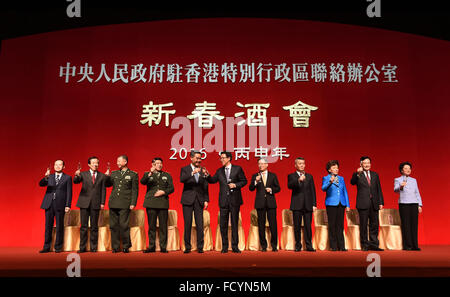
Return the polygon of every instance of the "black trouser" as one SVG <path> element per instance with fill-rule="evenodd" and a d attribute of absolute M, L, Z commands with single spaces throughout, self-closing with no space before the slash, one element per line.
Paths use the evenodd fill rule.
<path fill-rule="evenodd" d="M 258 221 L 258 228 L 260 244 L 263 249 L 267 249 L 267 242 L 265 234 L 265 230 L 266 216 L 267 214 L 267 219 L 269 223 L 269 227 L 271 234 L 271 243 L 272 249 L 277 249 L 277 229 L 276 212 L 276 208 L 266 208 L 261 209 L 257 209 Z"/>
<path fill-rule="evenodd" d="M 222 250 L 228 250 L 228 243 L 229 245 L 228 236 L 228 225 L 230 213 L 231 213 L 231 219 L 232 241 L 231 239 L 232 249 L 234 250 L 238 249 L 239 238 L 238 237 L 238 232 L 239 216 L 240 206 L 234 206 L 229 204 L 229 206 L 225 208 L 220 208 L 220 229 L 222 241 Z"/>
<path fill-rule="evenodd" d="M 149 228 L 148 234 L 149 240 L 149 244 L 148 249 L 155 249 L 156 239 L 156 229 L 157 217 L 159 220 L 159 241 L 161 250 L 165 250 L 167 246 L 168 221 L 168 209 L 164 209 L 146 208 L 147 215 Z"/>
<path fill-rule="evenodd" d="M 60 210 L 57 209 L 55 200 L 53 200 L 49 208 L 45 210 L 45 234 L 44 249 L 50 249 L 51 247 L 52 239 L 53 225 L 56 218 L 56 235 L 54 247 L 55 250 L 62 250 L 63 246 L 64 236 L 64 219 L 65 211 L 64 209 Z"/>
<path fill-rule="evenodd" d="M 302 249 L 301 230 L 301 222 L 303 216 L 305 239 L 305 244 L 308 249 L 313 249 L 312 242 L 312 228 L 311 230 L 312 214 L 314 212 L 304 209 L 300 210 L 293 210 L 294 229 L 295 241 L 295 249 Z"/>
<path fill-rule="evenodd" d="M 418 206 L 417 202 L 412 204 L 399 204 L 399 212 L 401 220 L 401 226 L 403 247 L 404 249 L 409 248 L 418 248 Z"/>
<path fill-rule="evenodd" d="M 98 244 L 98 229 L 99 209 L 93 209 L 91 203 L 88 208 L 80 208 L 81 225 L 80 230 L 80 250 L 85 250 L 86 248 L 88 236 L 88 222 L 90 216 L 90 250 L 97 250 Z"/>
<path fill-rule="evenodd" d="M 372 205 L 367 209 L 358 209 L 359 216 L 360 220 L 360 240 L 361 248 L 377 248 L 379 245 L 378 235 L 379 229 L 379 209 L 375 210 Z M 369 237 L 367 233 L 368 228 L 369 224 Z"/>
<path fill-rule="evenodd" d="M 192 213 L 194 212 L 195 221 L 196 225 L 197 233 L 197 246 L 199 250 L 203 250 L 204 240 L 203 214 L 203 204 L 197 198 L 192 205 L 183 205 L 184 229 L 184 234 L 185 250 L 191 250 L 191 239 L 192 217 Z"/>
<path fill-rule="evenodd" d="M 336 206 L 326 206 L 326 208 L 328 219 L 328 233 L 330 248 L 333 249 L 345 249 L 345 242 L 343 233 L 344 227 L 344 221 L 345 207 L 340 203 Z"/>
<path fill-rule="evenodd" d="M 120 240 L 122 240 L 123 248 L 128 250 L 131 246 L 129 220 L 130 208 L 124 209 L 110 208 L 110 217 L 111 241 L 112 249 L 116 250 L 120 250 Z"/>

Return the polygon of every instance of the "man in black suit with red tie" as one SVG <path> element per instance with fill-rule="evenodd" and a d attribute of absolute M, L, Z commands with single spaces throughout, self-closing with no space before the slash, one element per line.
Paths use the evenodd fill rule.
<path fill-rule="evenodd" d="M 370 171 L 371 165 L 371 159 L 367 156 L 360 157 L 360 166 L 351 178 L 351 184 L 357 186 L 356 208 L 358 209 L 360 221 L 360 242 L 362 251 L 374 250 L 377 251 L 383 251 L 379 247 L 378 233 L 379 229 L 379 210 L 383 208 L 384 203 L 379 176 L 376 172 Z M 369 224 L 369 238 L 368 240 L 367 227 Z"/>
<path fill-rule="evenodd" d="M 204 238 L 203 217 L 203 209 L 207 209 L 209 200 L 208 183 L 204 177 L 204 172 L 202 172 L 201 161 L 201 153 L 198 151 L 191 151 L 190 155 L 191 159 L 191 164 L 182 168 L 180 174 L 180 180 L 184 185 L 181 199 L 181 203 L 183 207 L 184 227 L 184 235 L 185 249 L 184 253 L 191 253 L 191 241 L 192 213 L 194 212 L 195 221 L 197 230 L 197 241 L 198 253 L 203 253 Z"/>
<path fill-rule="evenodd" d="M 46 192 L 40 208 L 45 210 L 45 239 L 44 246 L 40 253 L 46 253 L 50 252 L 52 239 L 53 225 L 56 218 L 56 236 L 54 248 L 56 253 L 61 252 L 63 248 L 64 236 L 64 217 L 65 213 L 70 211 L 72 198 L 72 178 L 68 175 L 63 173 L 65 165 L 63 160 L 59 159 L 55 161 L 54 166 L 55 173 L 50 175 L 50 166 L 47 170 L 44 178 L 39 181 L 39 186 L 43 187 L 47 187 Z"/>
<path fill-rule="evenodd" d="M 259 238 L 263 253 L 267 251 L 267 242 L 265 234 L 266 215 L 268 220 L 271 234 L 271 243 L 272 251 L 276 252 L 278 251 L 277 246 L 278 241 L 277 234 L 277 226 L 276 213 L 277 205 L 275 197 L 276 193 L 280 192 L 280 186 L 276 174 L 268 171 L 268 161 L 262 157 L 258 161 L 259 172 L 253 175 L 249 187 L 250 191 L 256 191 L 255 201 L 254 206 L 257 211 L 258 219 L 258 224 Z"/>
<path fill-rule="evenodd" d="M 228 253 L 228 225 L 230 213 L 231 213 L 232 245 L 232 250 L 235 254 L 241 252 L 238 247 L 238 228 L 240 207 L 243 203 L 241 189 L 248 183 L 243 170 L 240 166 L 231 164 L 232 154 L 231 152 L 220 152 L 220 160 L 223 166 L 219 168 L 213 176 L 209 175 L 209 171 L 205 170 L 208 183 L 215 183 L 219 182 L 220 188 L 219 196 L 220 218 L 220 229 L 222 240 L 222 253 Z"/>
<path fill-rule="evenodd" d="M 91 229 L 90 236 L 90 252 L 97 252 L 98 240 L 98 222 L 100 209 L 104 209 L 106 194 L 106 188 L 105 183 L 106 179 L 104 174 L 98 171 L 99 161 L 97 157 L 93 156 L 88 159 L 88 165 L 90 169 L 82 172 L 80 167 L 75 173 L 74 180 L 74 184 L 82 183 L 82 186 L 76 206 L 80 208 L 81 225 L 80 232 L 80 248 L 78 252 L 82 253 L 86 252 L 86 248 L 88 235 L 88 222 L 90 217 L 90 225 Z"/>
<path fill-rule="evenodd" d="M 306 250 L 312 252 L 316 252 L 312 245 L 312 231 L 311 229 L 312 215 L 316 208 L 316 195 L 313 177 L 311 174 L 305 172 L 305 158 L 300 157 L 295 160 L 296 172 L 292 173 L 288 175 L 288 188 L 292 190 L 290 208 L 293 213 L 293 217 L 295 241 L 295 251 L 300 252 L 302 248 L 301 231 L 301 222 L 303 217 L 305 238 Z"/>

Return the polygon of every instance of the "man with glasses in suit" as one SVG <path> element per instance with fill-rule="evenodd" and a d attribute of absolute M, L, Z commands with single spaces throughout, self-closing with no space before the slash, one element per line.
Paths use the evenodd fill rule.
<path fill-rule="evenodd" d="M 278 241 L 277 234 L 277 224 L 276 213 L 277 205 L 275 197 L 276 193 L 280 192 L 280 186 L 276 174 L 267 170 L 268 166 L 268 161 L 264 158 L 260 158 L 258 161 L 259 172 L 254 174 L 253 175 L 249 187 L 250 191 L 256 191 L 255 201 L 254 206 L 257 211 L 258 221 L 259 240 L 262 248 L 262 252 L 267 252 L 267 242 L 265 234 L 265 230 L 266 216 L 268 220 L 271 236 L 271 245 L 273 253 L 278 251 L 277 246 Z"/>
<path fill-rule="evenodd" d="M 222 248 L 221 253 L 228 253 L 228 227 L 229 217 L 231 213 L 232 245 L 232 253 L 241 253 L 238 247 L 238 228 L 240 207 L 243 203 L 241 189 L 248 183 L 243 170 L 240 166 L 231 164 L 232 154 L 233 153 L 224 151 L 220 153 L 220 160 L 222 165 L 212 177 L 206 169 L 205 170 L 206 178 L 209 183 L 215 183 L 219 182 L 220 188 L 219 196 L 220 218 L 220 229 L 222 240 Z"/>
<path fill-rule="evenodd" d="M 48 167 L 44 177 L 39 181 L 39 186 L 47 188 L 40 208 L 45 210 L 45 237 L 44 246 L 40 253 L 46 253 L 50 252 L 52 240 L 53 225 L 56 218 L 56 236 L 54 248 L 55 252 L 58 253 L 62 251 L 64 239 L 64 214 L 70 211 L 72 198 L 72 177 L 62 172 L 65 167 L 64 160 L 59 159 L 54 162 L 54 169 L 55 173 L 51 175 L 50 167 Z"/>
<path fill-rule="evenodd" d="M 197 231 L 197 243 L 198 253 L 203 253 L 204 238 L 203 217 L 203 210 L 207 209 L 209 200 L 208 183 L 205 178 L 201 165 L 201 153 L 198 151 L 191 151 L 190 156 L 191 160 L 191 164 L 181 168 L 180 177 L 180 182 L 184 184 L 181 200 L 182 208 L 183 206 L 184 228 L 184 235 L 185 249 L 184 253 L 191 253 L 191 240 L 192 214 L 194 213 L 195 220 Z"/>

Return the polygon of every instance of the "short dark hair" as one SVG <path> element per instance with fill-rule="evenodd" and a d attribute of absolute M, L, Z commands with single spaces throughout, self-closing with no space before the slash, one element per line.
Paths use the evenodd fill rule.
<path fill-rule="evenodd" d="M 329 171 L 329 170 L 332 166 L 337 165 L 339 168 L 339 164 L 338 160 L 331 160 L 327 162 L 326 166 L 326 170 Z"/>
<path fill-rule="evenodd" d="M 228 151 L 221 151 L 219 155 L 225 154 L 227 158 L 233 159 L 232 158 L 232 153 Z"/>
<path fill-rule="evenodd" d="M 63 159 L 56 159 L 55 162 L 58 161 L 62 161 L 64 167 L 65 165 L 65 163 Z"/>
<path fill-rule="evenodd" d="M 372 159 L 368 156 L 363 156 L 360 158 L 360 162 L 365 161 L 363 160 L 369 159 L 370 162 L 371 160 Z"/>
<path fill-rule="evenodd" d="M 127 161 L 128 164 L 128 159 L 127 155 L 120 155 L 119 158 L 121 158 Z"/>
<path fill-rule="evenodd" d="M 201 154 L 201 152 L 200 151 L 192 150 L 191 149 L 190 154 L 191 159 L 193 157 L 197 154 Z"/>
<path fill-rule="evenodd" d="M 400 173 L 402 173 L 402 171 L 405 165 L 409 165 L 412 170 L 412 164 L 409 162 L 402 162 L 401 164 L 400 162 L 399 169 Z"/>
<path fill-rule="evenodd" d="M 160 160 L 162 164 L 163 162 L 162 158 L 158 157 L 154 157 L 156 158 L 153 158 L 152 163 L 154 163 L 159 160 L 159 162 Z"/>
<path fill-rule="evenodd" d="M 302 157 L 297 157 L 294 162 L 296 163 L 297 160 L 304 160 L 304 161 L 306 160 Z"/>
<path fill-rule="evenodd" d="M 92 156 L 88 158 L 88 164 L 91 164 L 91 160 L 94 159 L 100 160 L 99 159 L 99 158 L 95 156 Z"/>

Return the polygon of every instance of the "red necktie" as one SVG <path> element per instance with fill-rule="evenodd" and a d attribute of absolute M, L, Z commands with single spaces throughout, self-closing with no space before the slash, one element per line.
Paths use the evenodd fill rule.
<path fill-rule="evenodd" d="M 370 173 L 366 172 L 366 178 L 368 182 L 368 183 L 370 187 L 370 181 L 369 174 Z"/>
<path fill-rule="evenodd" d="M 95 173 L 93 173 L 92 176 L 92 181 L 94 185 L 95 182 Z"/>

